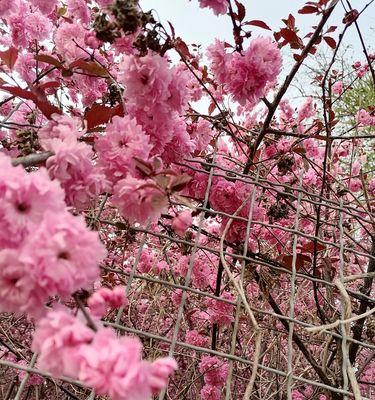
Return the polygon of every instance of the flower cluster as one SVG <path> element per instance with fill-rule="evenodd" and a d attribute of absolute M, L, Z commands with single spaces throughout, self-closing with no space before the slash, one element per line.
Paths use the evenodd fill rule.
<path fill-rule="evenodd" d="M 64 200 L 64 194 L 57 181 L 51 181 L 45 169 L 28 174 L 21 166 L 13 167 L 8 157 L 0 154 L 0 197 L 2 204 L 0 215 L 0 281 L 0 307 L 3 311 L 26 312 L 36 316 L 43 314 L 43 306 L 50 296 L 58 296 L 65 298 L 75 291 L 92 283 L 99 275 L 98 263 L 104 258 L 106 252 L 96 233 L 88 230 L 82 217 L 71 215 L 67 210 Z"/>
<path fill-rule="evenodd" d="M 103 168 L 108 179 L 115 183 L 129 175 L 136 176 L 136 170 L 135 157 L 147 161 L 152 147 L 149 142 L 149 138 L 135 120 L 126 116 L 122 118 L 115 116 L 112 121 L 107 125 L 105 136 L 101 136 L 96 140 L 95 147 L 99 158 L 98 162 Z"/>
<path fill-rule="evenodd" d="M 43 147 L 47 150 L 52 152 L 53 156 L 48 159 L 46 164 L 50 177 L 59 181 L 65 192 L 65 199 L 68 205 L 72 205 L 80 210 L 84 209 L 100 194 L 109 188 L 109 184 L 101 167 L 94 164 L 92 160 L 94 155 L 93 151 L 90 146 L 85 143 L 76 140 L 86 132 L 80 129 L 80 121 L 76 118 L 71 118 L 54 114 L 52 120 L 40 130 L 40 140 Z"/>
<path fill-rule="evenodd" d="M 220 360 L 219 358 L 211 356 L 203 356 L 199 365 L 199 370 L 203 375 L 205 384 L 200 392 L 202 400 L 220 400 L 221 396 L 221 390 L 225 383 L 228 375 L 228 363 Z"/>
<path fill-rule="evenodd" d="M 363 109 L 362 109 L 358 111 L 356 115 L 356 120 L 359 126 L 375 126 L 375 116 L 370 114 L 369 112 Z"/>
<path fill-rule="evenodd" d="M 200 7 L 204 8 L 207 7 L 212 9 L 216 16 L 217 15 L 224 14 L 227 12 L 228 8 L 228 4 L 227 0 L 199 0 Z"/>
<path fill-rule="evenodd" d="M 218 40 L 208 48 L 208 56 L 211 61 L 212 71 L 218 82 L 223 85 L 226 91 L 230 93 L 235 101 L 242 105 L 248 104 L 249 107 L 254 107 L 276 81 L 278 75 L 282 64 L 281 56 L 276 44 L 268 38 L 259 37 L 251 41 L 247 49 L 241 54 L 237 52 L 231 54 L 226 52 L 225 43 Z"/>
<path fill-rule="evenodd" d="M 76 318 L 66 309 L 62 307 L 50 312 L 38 322 L 33 340 L 32 349 L 40 354 L 38 364 L 42 368 L 51 372 L 56 377 L 64 375 L 80 380 L 89 387 L 94 388 L 99 395 L 108 395 L 114 400 L 130 400 L 134 399 L 147 400 L 154 393 L 165 387 L 169 376 L 178 366 L 172 358 L 161 358 L 151 363 L 141 359 L 142 344 L 138 338 L 124 337 L 118 338 L 112 329 L 100 327 L 96 332 L 89 328 L 80 320 Z"/>
<path fill-rule="evenodd" d="M 121 286 L 118 286 L 113 289 L 105 288 L 101 288 L 91 295 L 88 301 L 88 305 L 93 316 L 102 317 L 105 313 L 108 307 L 114 308 L 125 307 L 128 305 L 128 301 L 125 295 L 125 288 Z"/>

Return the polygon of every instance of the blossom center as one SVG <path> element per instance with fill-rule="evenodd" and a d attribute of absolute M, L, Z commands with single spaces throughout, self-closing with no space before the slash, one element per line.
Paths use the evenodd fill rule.
<path fill-rule="evenodd" d="M 70 258 L 70 256 L 68 252 L 66 251 L 61 251 L 58 255 L 58 259 L 60 259 L 69 260 Z"/>
<path fill-rule="evenodd" d="M 27 204 L 22 202 L 16 205 L 17 210 L 22 213 L 26 213 L 30 208 L 30 205 Z"/>

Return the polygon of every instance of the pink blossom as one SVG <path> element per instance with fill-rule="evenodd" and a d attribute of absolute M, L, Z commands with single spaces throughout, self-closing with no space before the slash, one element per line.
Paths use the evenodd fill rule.
<path fill-rule="evenodd" d="M 85 58 L 89 55 L 81 48 L 85 49 L 86 48 L 84 40 L 85 38 L 85 31 L 82 25 L 76 24 L 72 24 L 67 22 L 63 22 L 55 31 L 54 38 L 55 47 L 57 52 L 69 63 L 70 63 L 80 58 Z"/>
<path fill-rule="evenodd" d="M 226 81 L 228 72 L 227 71 L 227 67 L 231 57 L 226 51 L 224 42 L 217 39 L 214 40 L 216 41 L 207 48 L 207 55 L 211 62 L 211 69 L 216 78 L 220 84 L 224 84 Z"/>
<path fill-rule="evenodd" d="M 44 15 L 38 12 L 34 12 L 27 15 L 25 19 L 25 28 L 27 37 L 29 41 L 37 40 L 40 41 L 48 38 L 51 34 L 53 25 L 49 19 Z"/>
<path fill-rule="evenodd" d="M 186 69 L 185 65 L 181 63 L 177 65 L 170 68 L 171 81 L 168 88 L 170 94 L 168 98 L 168 103 L 171 108 L 181 114 L 186 108 L 190 97 L 190 93 L 188 89 L 188 84 L 191 79 L 190 73 Z"/>
<path fill-rule="evenodd" d="M 303 183 L 307 185 L 311 185 L 314 186 L 317 184 L 318 180 L 317 173 L 312 168 L 308 168 L 310 169 L 304 174 L 303 179 Z"/>
<path fill-rule="evenodd" d="M 138 124 L 135 119 L 128 116 L 122 118 L 115 116 L 106 128 L 106 135 L 98 138 L 95 143 L 95 147 L 97 151 L 99 159 L 99 163 L 103 168 L 108 178 L 115 183 L 121 179 L 125 178 L 128 173 L 134 176 L 136 175 L 136 166 L 135 157 L 147 162 L 152 147 L 149 142 L 149 138 Z"/>
<path fill-rule="evenodd" d="M 171 132 L 172 140 L 164 146 L 164 150 L 161 156 L 164 162 L 168 165 L 174 162 L 181 162 L 192 153 L 195 147 L 195 143 L 190 137 L 186 129 L 186 124 L 182 117 L 178 117 L 176 113 L 170 120 L 171 126 L 170 128 Z"/>
<path fill-rule="evenodd" d="M 191 213 L 189 210 L 185 210 L 177 215 L 173 220 L 172 223 L 172 227 L 173 229 L 178 235 L 183 236 L 188 228 L 191 226 L 192 222 L 192 218 Z"/>
<path fill-rule="evenodd" d="M 208 338 L 202 335 L 196 330 L 191 330 L 187 332 L 186 335 L 185 339 L 187 343 L 200 347 L 204 347 L 207 346 L 208 342 Z"/>
<path fill-rule="evenodd" d="M 1 0 L 0 3 L 0 16 L 1 18 L 6 17 L 12 14 L 13 13 L 17 12 L 19 5 L 19 1 L 17 0 Z"/>
<path fill-rule="evenodd" d="M 85 132 L 82 128 L 82 123 L 79 118 L 67 116 L 68 115 L 53 114 L 51 120 L 44 126 L 38 131 L 38 137 L 43 147 L 47 150 L 53 150 L 49 144 L 51 140 L 56 138 L 64 141 L 72 138 L 77 139 L 81 137 Z"/>
<path fill-rule="evenodd" d="M 170 357 L 166 357 L 164 358 L 160 358 L 151 363 L 149 370 L 148 383 L 153 393 L 157 393 L 158 392 L 167 386 L 169 376 L 178 368 L 176 361 Z"/>
<path fill-rule="evenodd" d="M 169 270 L 169 266 L 167 262 L 163 260 L 159 261 L 158 261 L 154 267 L 155 272 L 156 274 L 160 274 L 164 271 L 168 271 Z"/>
<path fill-rule="evenodd" d="M 27 82 L 33 82 L 36 78 L 36 61 L 31 53 L 27 53 L 23 54 L 18 55 L 16 63 L 14 69 L 20 74 L 21 78 Z"/>
<path fill-rule="evenodd" d="M 208 7 L 212 9 L 215 15 L 226 14 L 226 13 L 228 9 L 228 4 L 227 0 L 199 0 L 200 7 L 203 8 Z"/>
<path fill-rule="evenodd" d="M 358 70 L 357 71 L 357 77 L 360 79 L 362 79 L 369 70 L 369 69 L 368 65 L 365 65 Z"/>
<path fill-rule="evenodd" d="M 58 0 L 29 0 L 34 6 L 38 7 L 41 12 L 48 15 L 49 14 L 55 9 L 58 3 Z"/>
<path fill-rule="evenodd" d="M 124 95 L 128 101 L 128 110 L 130 115 L 135 117 L 146 133 L 150 136 L 150 140 L 154 147 L 153 155 L 162 153 L 166 144 L 170 142 L 174 136 L 178 137 L 178 143 L 186 145 L 189 139 L 184 132 L 182 122 L 179 118 L 179 114 L 185 110 L 190 95 L 187 87 L 188 77 L 186 71 L 180 68 L 170 68 L 168 61 L 165 57 L 149 52 L 145 57 L 137 57 L 133 55 L 125 56 L 123 61 L 120 65 L 119 81 L 125 85 Z M 180 153 L 192 150 L 185 147 Z M 178 145 L 173 152 L 178 154 Z M 175 154 L 169 162 L 176 160 Z"/>
<path fill-rule="evenodd" d="M 35 229 L 39 224 L 46 210 L 57 213 L 65 209 L 62 190 L 57 182 L 51 182 L 45 169 L 41 169 L 33 173 L 28 174 L 21 166 L 15 168 L 11 166 L 10 162 L 8 158 L 0 154 L 0 197 L 2 205 L 0 211 L 0 241 L 1 247 L 19 247 L 27 235 Z"/>
<path fill-rule="evenodd" d="M 332 90 L 335 95 L 341 95 L 343 92 L 343 82 L 341 81 L 336 81 L 332 86 Z"/>
<path fill-rule="evenodd" d="M 194 286 L 202 289 L 206 288 L 209 284 L 212 276 L 212 272 L 210 264 L 207 259 L 205 254 L 199 253 L 200 258 L 198 256 L 194 259 L 194 263 L 192 272 L 191 276 L 192 282 Z M 189 268 L 190 258 L 187 256 L 183 256 L 179 258 L 174 270 L 182 277 L 186 277 Z"/>
<path fill-rule="evenodd" d="M 106 312 L 108 307 L 114 308 L 118 308 L 122 306 L 127 308 L 128 302 L 125 293 L 125 288 L 121 286 L 118 286 L 112 289 L 106 288 L 101 288 L 94 293 L 88 300 L 88 305 L 92 314 L 97 317 L 102 317 Z"/>
<path fill-rule="evenodd" d="M 20 313 L 27 312 L 33 315 L 40 315 L 41 309 L 44 299 L 44 294 L 34 290 L 34 288 L 37 284 L 38 277 L 30 273 L 29 269 L 19 260 L 19 255 L 18 251 L 5 249 L 0 251 L 0 311 L 5 312 L 15 312 Z"/>
<path fill-rule="evenodd" d="M 138 266 L 138 270 L 142 273 L 148 273 L 153 269 L 155 262 L 155 254 L 149 249 L 146 248 L 142 251 Z"/>
<path fill-rule="evenodd" d="M 215 210 L 224 212 L 232 214 L 238 209 L 241 204 L 239 200 L 236 195 L 236 187 L 234 182 L 229 181 L 224 178 L 219 177 L 215 181 L 210 191 L 209 201 Z"/>
<path fill-rule="evenodd" d="M 93 156 L 93 152 L 90 146 L 84 143 L 77 142 L 74 138 L 62 141 L 58 139 L 49 140 L 48 149 L 52 151 L 54 155 L 48 159 L 46 164 L 50 177 L 59 181 L 65 191 L 67 204 L 71 205 L 81 210 L 89 206 L 91 201 L 109 188 L 108 182 L 100 168 L 93 164 L 92 160 Z"/>
<path fill-rule="evenodd" d="M 360 179 L 356 178 L 349 180 L 348 185 L 349 190 L 353 192 L 357 192 L 361 190 L 362 188 L 362 183 Z"/>
<path fill-rule="evenodd" d="M 289 102 L 287 99 L 285 99 L 280 102 L 281 119 L 288 121 L 292 119 L 294 114 L 294 111 Z"/>
<path fill-rule="evenodd" d="M 214 299 L 209 298 L 205 300 L 205 304 L 207 308 L 208 318 L 211 324 L 217 324 L 220 326 L 225 326 L 230 324 L 234 320 L 233 317 L 234 305 L 229 303 Z M 227 300 L 235 300 L 232 294 L 228 292 L 224 292 L 221 297 Z"/>
<path fill-rule="evenodd" d="M 174 291 L 171 296 L 172 303 L 176 306 L 179 306 L 181 302 L 183 293 L 181 289 L 178 289 Z"/>
<path fill-rule="evenodd" d="M 266 94 L 266 87 L 275 82 L 281 68 L 282 62 L 280 52 L 276 44 L 268 38 L 259 37 L 251 41 L 250 45 L 242 54 L 238 53 L 234 53 L 227 64 L 228 75 L 225 79 L 225 84 L 226 88 L 232 95 L 234 100 L 244 106 L 247 101 L 252 107 L 258 102 L 260 98 Z"/>
<path fill-rule="evenodd" d="M 215 134 L 215 130 L 212 129 L 210 124 L 207 120 L 203 119 L 199 119 L 199 121 L 187 126 L 188 133 L 194 142 L 195 151 L 199 152 L 207 150 L 207 148 L 212 139 Z"/>
<path fill-rule="evenodd" d="M 73 316 L 65 307 L 60 307 L 50 311 L 45 317 L 38 321 L 35 332 L 33 336 L 32 350 L 39 353 L 38 363 L 38 367 L 51 372 L 54 376 L 58 377 L 63 374 L 69 376 L 76 377 L 80 368 L 79 350 L 81 345 L 90 343 L 94 336 L 94 332 L 78 319 Z"/>
<path fill-rule="evenodd" d="M 204 381 L 206 385 L 210 385 L 212 386 L 219 387 L 224 385 L 226 381 L 228 373 L 228 363 L 219 359 L 218 357 L 214 356 L 203 356 L 200 362 L 198 367 L 200 372 L 204 375 Z"/>
<path fill-rule="evenodd" d="M 67 0 L 67 7 L 68 15 L 72 17 L 76 20 L 80 20 L 81 22 L 82 23 L 86 25 L 90 22 L 90 14 L 85 0 Z"/>
<path fill-rule="evenodd" d="M 357 123 L 361 126 L 375 126 L 375 117 L 370 114 L 370 113 L 363 109 L 362 109 L 358 111 L 356 115 L 356 119 Z"/>
<path fill-rule="evenodd" d="M 114 194 L 111 199 L 112 203 L 118 207 L 120 213 L 131 223 L 137 222 L 144 225 L 148 219 L 155 221 L 161 214 L 167 204 L 167 200 L 165 196 L 157 187 L 152 180 L 141 180 L 128 176 L 117 183 L 114 188 Z"/>
<path fill-rule="evenodd" d="M 172 80 L 167 59 L 157 54 L 148 53 L 145 57 L 138 57 L 131 55 L 125 57 L 120 67 L 121 68 L 119 76 L 119 81 L 125 85 L 125 95 L 131 103 L 135 103 L 137 107 L 143 109 L 147 112 L 153 110 L 163 112 L 163 108 L 167 107 L 167 101 L 170 96 L 169 87 Z"/>
<path fill-rule="evenodd" d="M 82 345 L 80 349 L 80 356 L 82 360 L 80 364 L 79 375 L 79 379 L 86 385 L 95 389 L 98 395 L 107 395 L 114 400 L 147 400 L 151 395 L 152 391 L 148 381 L 147 370 L 144 366 L 141 360 L 141 350 L 142 346 L 138 338 L 122 337 L 118 338 L 113 330 L 105 328 L 101 328 L 95 335 L 93 340 L 90 344 Z"/>
<path fill-rule="evenodd" d="M 300 108 L 298 112 L 298 116 L 297 118 L 298 124 L 299 124 L 307 119 L 312 117 L 316 114 L 316 110 L 313 101 L 311 97 L 310 96 Z"/>
<path fill-rule="evenodd" d="M 305 396 L 299 391 L 297 390 L 293 390 L 292 393 L 292 399 L 295 400 L 305 400 Z"/>
<path fill-rule="evenodd" d="M 220 400 L 221 398 L 221 390 L 218 388 L 214 386 L 206 384 L 206 385 L 203 386 L 200 392 L 200 396 L 201 400 Z"/>
<path fill-rule="evenodd" d="M 75 291 L 92 283 L 99 275 L 98 265 L 106 255 L 105 249 L 100 241 L 96 232 L 88 230 L 82 217 L 74 216 L 68 213 L 60 214 L 47 211 L 32 235 L 28 239 L 23 247 L 20 259 L 24 262 L 31 273 L 37 277 L 37 286 L 34 290 L 39 290 L 45 295 L 59 295 L 65 298 Z"/>
<path fill-rule="evenodd" d="M 233 242 L 242 242 L 244 237 L 246 237 L 247 223 L 244 221 L 238 220 L 234 220 L 231 224 L 226 237 L 227 240 Z M 228 218 L 223 218 L 221 226 L 221 231 L 225 231 L 224 230 L 228 222 Z"/>
<path fill-rule="evenodd" d="M 183 171 L 192 176 L 192 180 L 188 183 L 183 193 L 198 199 L 203 199 L 205 195 L 207 188 L 208 178 L 208 174 L 204 173 L 205 172 L 194 171 L 188 168 Z M 192 163 L 193 167 L 197 164 Z"/>

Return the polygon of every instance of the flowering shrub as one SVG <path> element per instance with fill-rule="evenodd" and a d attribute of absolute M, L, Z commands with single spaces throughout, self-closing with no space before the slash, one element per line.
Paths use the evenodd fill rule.
<path fill-rule="evenodd" d="M 371 95 L 358 90 L 359 83 L 375 86 L 375 56 L 364 43 L 359 23 L 371 3 L 358 10 L 333 0 L 308 2 L 300 8 L 298 18 L 310 14 L 312 29 L 303 37 L 294 14 L 282 20 L 283 27 L 274 32 L 264 21 L 251 19 L 245 5 L 236 0 L 199 0 L 199 7 L 232 24 L 233 39 L 218 38 L 206 48 L 185 42 L 170 23 L 159 21 L 157 13 L 143 9 L 137 0 L 0 0 L 0 293 L 0 388 L 3 399 L 48 399 L 57 398 L 133 400 L 164 399 L 315 399 L 374 398 L 374 212 L 375 184 L 373 150 L 375 115 Z M 364 55 L 350 64 L 337 62 L 338 52 L 348 30 L 356 28 Z M 311 62 L 314 72 L 301 100 L 295 101 L 291 90 Z M 313 55 L 329 50 L 327 63 L 316 72 Z M 330 25 L 333 12 L 343 14 L 341 26 Z M 351 106 L 351 113 L 343 113 L 342 104 Z"/>

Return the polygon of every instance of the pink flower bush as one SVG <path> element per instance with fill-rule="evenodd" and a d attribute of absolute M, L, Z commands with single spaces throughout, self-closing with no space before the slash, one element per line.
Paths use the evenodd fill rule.
<path fill-rule="evenodd" d="M 43 169 L 28 175 L 20 166 L 15 168 L 11 166 L 10 159 L 0 153 L 0 197 L 2 204 L 0 212 L 0 248 L 10 247 L 17 248 L 23 244 L 25 238 L 34 231 L 40 222 L 46 210 L 53 212 L 58 213 L 65 208 L 64 195 L 58 183 L 50 180 L 46 171 Z"/>
<path fill-rule="evenodd" d="M 40 142 L 46 150 L 51 151 L 54 155 L 48 159 L 46 164 L 50 177 L 59 181 L 65 192 L 65 199 L 67 204 L 75 206 L 78 209 L 84 209 L 89 205 L 92 200 L 109 188 L 109 184 L 101 167 L 96 165 L 92 161 L 94 154 L 90 146 L 82 142 L 77 141 L 85 132 L 82 128 L 82 124 L 78 118 L 71 118 L 54 114 L 51 121 L 40 130 Z"/>
<path fill-rule="evenodd" d="M 251 398 L 287 397 L 286 388 L 275 377 L 275 369 L 284 373 L 289 357 L 288 330 L 284 323 L 290 311 L 292 261 L 297 252 L 293 373 L 292 398 L 330 398 L 329 385 L 340 389 L 340 383 L 319 372 L 322 349 L 329 350 L 329 369 L 339 376 L 342 371 L 341 353 L 325 347 L 327 338 L 307 332 L 303 326 L 317 326 L 340 317 L 342 297 L 333 285 L 343 270 L 346 288 L 354 314 L 367 305 L 363 296 L 374 297 L 365 274 L 371 266 L 371 241 L 375 187 L 371 136 L 375 123 L 373 98 L 367 95 L 375 53 L 354 63 L 339 59 L 342 44 L 330 15 L 337 2 L 322 2 L 289 15 L 269 37 L 255 37 L 259 28 L 269 30 L 267 18 L 250 14 L 245 1 L 200 0 L 195 4 L 216 15 L 233 28 L 232 35 L 216 39 L 207 49 L 180 36 L 182 30 L 135 0 L 0 0 L 0 313 L 0 358 L 15 364 L 1 366 L 0 392 L 14 396 L 13 385 L 22 379 L 28 390 L 22 397 L 35 394 L 44 399 L 56 398 L 55 384 L 42 373 L 48 372 L 81 399 L 94 389 L 97 396 L 119 400 L 149 400 L 165 389 L 166 398 L 222 399 L 230 365 L 225 353 L 235 356 L 237 361 L 231 365 L 231 397 L 242 398 L 254 369 L 246 364 L 256 356 L 256 334 L 243 307 L 236 307 L 239 292 L 223 266 L 223 256 L 235 280 L 243 287 L 262 333 L 262 353 Z M 350 345 L 350 360 L 357 373 L 362 398 L 374 398 L 370 344 L 374 342 L 374 319 L 370 316 L 348 325 L 348 336 L 360 331 L 361 338 Z M 337 45 L 328 69 L 322 66 L 302 89 L 299 80 L 322 44 Z M 347 12 L 337 5 L 333 13 L 347 25 L 362 22 L 362 11 L 370 12 L 371 3 L 364 10 Z M 310 33 L 300 33 L 305 12 L 317 14 Z M 19 371 L 30 364 L 31 350 L 39 356 L 34 375 Z M 284 79 L 277 81 L 282 66 L 281 51 L 285 54 Z M 349 97 L 358 105 L 353 113 L 345 106 Z M 141 333 L 144 349 L 139 338 L 122 335 L 127 331 Z M 293 96 L 293 88 L 301 89 L 302 96 Z M 170 353 L 177 358 L 153 358 Z M 80 381 L 66 386 L 65 378 Z M 181 373 L 171 376 L 178 363 Z M 235 314 L 237 339 L 233 339 Z"/>
<path fill-rule="evenodd" d="M 60 186 L 49 179 L 45 168 L 28 175 L 21 167 L 12 167 L 8 158 L 0 154 L 1 175 L 0 194 L 3 205 L 0 216 L 1 232 L 1 242 L 0 259 L 3 266 L 0 271 L 0 309 L 18 312 L 28 312 L 35 315 L 43 314 L 43 305 L 50 296 L 58 295 L 65 298 L 75 291 L 90 284 L 99 275 L 98 264 L 105 256 L 105 249 L 94 232 L 88 231 L 82 218 L 73 216 L 67 212 Z M 11 249 L 18 249 L 16 253 Z"/>
<path fill-rule="evenodd" d="M 138 123 L 150 137 L 150 141 L 154 145 L 153 154 L 160 154 L 164 149 L 167 143 L 171 142 L 173 135 L 173 130 L 178 118 L 178 114 L 182 113 L 186 107 L 189 97 L 189 91 L 187 87 L 189 79 L 186 70 L 179 68 L 169 68 L 169 64 L 167 59 L 156 54 L 149 53 L 143 57 L 137 57 L 133 55 L 126 56 L 120 66 L 119 81 L 125 85 L 124 95 L 129 101 L 128 106 L 130 115 L 135 117 Z"/>

